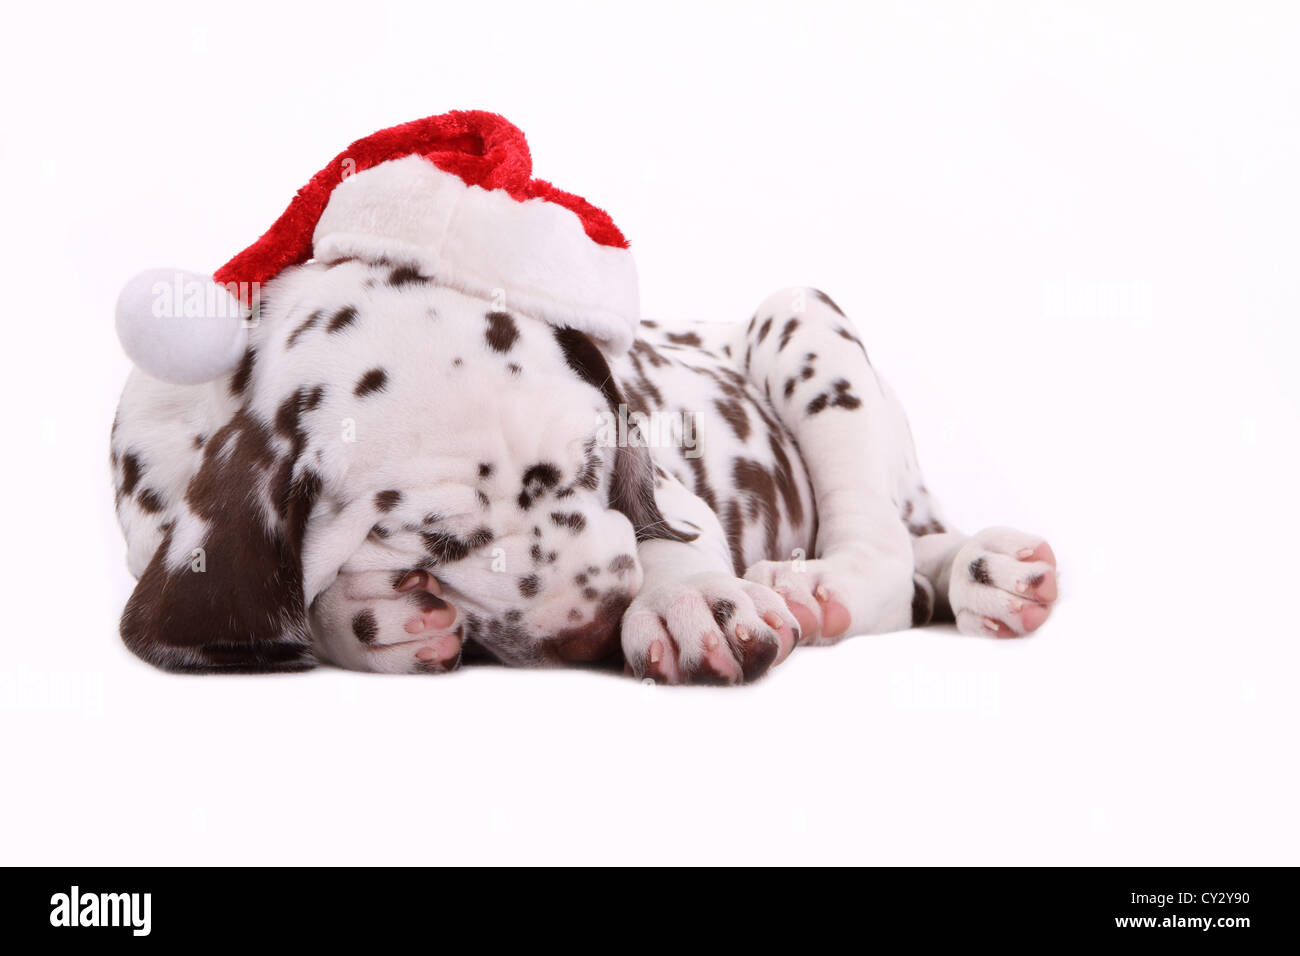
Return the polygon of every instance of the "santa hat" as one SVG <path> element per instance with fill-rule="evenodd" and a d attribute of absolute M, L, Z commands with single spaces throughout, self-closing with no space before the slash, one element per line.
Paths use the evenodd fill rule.
<path fill-rule="evenodd" d="M 327 262 L 353 256 L 415 265 L 437 282 L 475 295 L 504 300 L 504 307 L 591 334 L 608 353 L 619 354 L 631 345 L 640 316 L 636 272 L 627 242 L 606 212 L 531 175 L 531 159 L 524 133 L 500 116 L 482 111 L 454 111 L 383 130 L 353 143 L 303 187 L 269 231 L 208 278 L 175 270 L 153 270 L 135 277 L 122 292 L 117 309 L 117 329 L 125 351 L 137 366 L 154 377 L 178 384 L 192 384 L 221 377 L 236 368 L 246 346 L 248 314 L 261 286 L 288 267 L 314 259 Z"/>

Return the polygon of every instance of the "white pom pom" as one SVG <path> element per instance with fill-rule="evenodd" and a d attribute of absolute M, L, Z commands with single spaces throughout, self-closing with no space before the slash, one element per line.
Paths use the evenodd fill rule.
<path fill-rule="evenodd" d="M 128 282 L 118 298 L 115 328 L 124 351 L 136 366 L 150 376 L 174 384 L 196 384 L 220 378 L 234 370 L 245 352 L 248 334 L 245 320 L 248 310 L 224 288 L 203 275 L 172 269 L 156 269 L 141 273 Z"/>

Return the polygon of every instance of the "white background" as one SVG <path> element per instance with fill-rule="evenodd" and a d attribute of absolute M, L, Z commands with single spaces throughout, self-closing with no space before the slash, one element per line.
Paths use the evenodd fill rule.
<path fill-rule="evenodd" d="M 0 860 L 13 863 L 710 862 L 1297 864 L 1296 501 L 1300 31 L 1287 4 L 872 4 L 536 4 L 314 3 L 293 9 L 262 2 L 199 10 L 180 4 L 22 5 L 8 9 L 0 104 L 0 259 L 4 272 L 4 611 L 0 681 Z M 131 273 L 159 265 L 211 270 L 256 238 L 306 179 L 357 136 L 453 107 L 498 110 L 529 133 L 537 173 L 608 208 L 635 246 L 647 316 L 743 319 L 770 290 L 800 282 L 824 288 L 848 311 L 909 410 L 929 482 L 962 528 L 1004 523 L 1047 534 L 1062 564 L 1063 599 L 1042 632 L 1023 641 L 968 638 L 941 627 L 802 651 L 754 688 L 660 690 L 597 674 L 476 668 L 447 678 L 391 678 L 325 670 L 284 678 L 180 678 L 149 669 L 121 648 L 115 623 L 132 585 L 113 515 L 106 441 L 126 366 L 112 334 L 113 299 Z"/>

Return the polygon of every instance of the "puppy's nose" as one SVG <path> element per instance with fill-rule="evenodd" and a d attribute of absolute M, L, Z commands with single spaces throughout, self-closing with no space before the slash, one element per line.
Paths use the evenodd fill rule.
<path fill-rule="evenodd" d="M 597 662 L 613 656 L 619 648 L 619 627 L 623 613 L 632 600 L 628 592 L 612 592 L 603 598 L 597 608 L 591 621 L 584 625 L 567 629 L 556 635 L 553 644 L 554 651 L 560 660 L 566 662 Z"/>

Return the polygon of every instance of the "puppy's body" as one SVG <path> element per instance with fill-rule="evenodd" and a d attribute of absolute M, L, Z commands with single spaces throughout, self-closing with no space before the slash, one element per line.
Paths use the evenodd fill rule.
<path fill-rule="evenodd" d="M 796 288 L 770 297 L 747 323 L 695 323 L 671 329 L 647 321 L 633 350 L 611 362 L 586 337 L 434 283 L 402 263 L 348 260 L 289 269 L 267 289 L 244 365 L 225 381 L 190 387 L 166 386 L 135 373 L 123 395 L 111 451 L 130 570 L 142 578 L 122 620 L 126 644 L 152 662 L 173 669 L 293 670 L 323 658 L 357 669 L 442 672 L 455 666 L 469 643 L 510 664 L 604 660 L 621 651 L 632 672 L 663 681 L 732 682 L 759 676 L 798 642 L 826 642 L 849 633 L 894 630 L 952 613 L 964 630 L 1016 635 L 1038 627 L 1056 593 L 1050 549 L 1037 538 L 997 529 L 969 538 L 947 530 L 922 484 L 902 408 L 872 367 L 852 325 L 823 293 Z"/>

